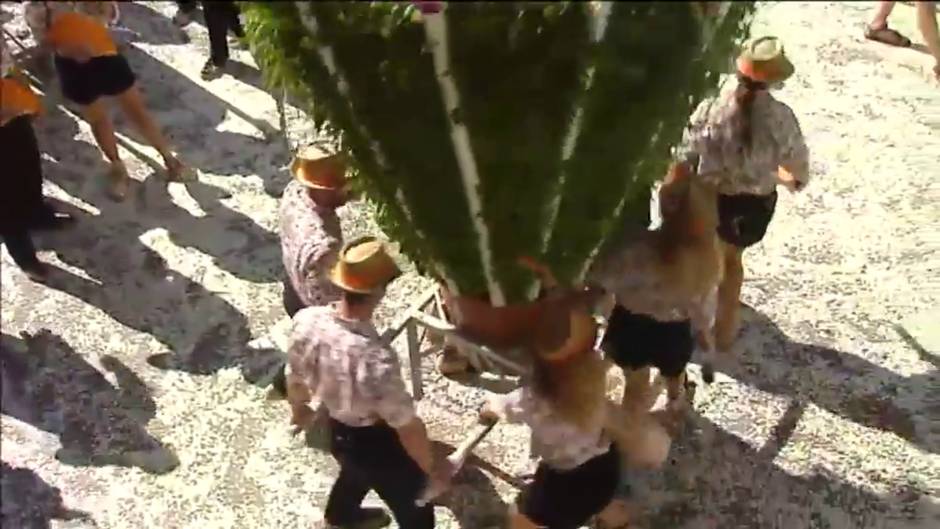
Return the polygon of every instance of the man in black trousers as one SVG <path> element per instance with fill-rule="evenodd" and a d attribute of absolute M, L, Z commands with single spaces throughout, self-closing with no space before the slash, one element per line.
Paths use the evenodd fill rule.
<path fill-rule="evenodd" d="M 210 57 L 201 71 L 202 77 L 207 80 L 216 78 L 222 75 L 229 58 L 227 35 L 230 30 L 237 37 L 242 38 L 244 34 L 239 18 L 239 11 L 235 1 L 213 1 L 201 2 L 206 26 L 209 34 L 210 48 Z M 189 23 L 197 7 L 197 1 L 178 1 L 179 10 L 172 20 L 182 28 Z"/>

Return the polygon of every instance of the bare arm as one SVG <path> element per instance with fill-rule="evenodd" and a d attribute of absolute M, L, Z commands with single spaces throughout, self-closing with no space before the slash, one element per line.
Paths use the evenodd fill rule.
<path fill-rule="evenodd" d="M 434 472 L 435 468 L 434 458 L 430 440 L 424 423 L 419 417 L 414 416 L 412 420 L 401 426 L 396 428 L 396 432 L 402 445 L 406 452 L 418 465 L 426 474 L 430 475 Z"/>

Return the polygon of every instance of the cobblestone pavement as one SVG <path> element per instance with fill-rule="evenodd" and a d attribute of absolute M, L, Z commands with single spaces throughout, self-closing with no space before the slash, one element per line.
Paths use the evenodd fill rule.
<path fill-rule="evenodd" d="M 169 22 L 175 7 L 167 1 L 124 5 L 121 38 L 153 111 L 187 161 L 202 170 L 202 184 L 165 186 L 153 165 L 158 157 L 119 119 L 124 154 L 136 183 L 126 204 L 114 204 L 102 192 L 103 166 L 87 125 L 62 103 L 56 87 L 47 89 L 48 115 L 38 124 L 49 193 L 80 214 L 80 224 L 71 232 L 41 236 L 42 258 L 57 268 L 47 287 L 29 282 L 4 253 L 2 272 L 2 526 L 15 528 L 309 528 L 319 517 L 335 466 L 328 454 L 288 435 L 286 406 L 264 399 L 266 380 L 282 346 L 286 321 L 280 302 L 280 270 L 275 197 L 286 182 L 287 151 L 277 130 L 277 113 L 246 50 L 234 50 L 234 75 L 205 83 L 198 76 L 209 45 L 201 22 L 181 32 Z M 928 55 L 865 42 L 860 31 L 874 3 L 785 3 L 763 4 L 754 32 L 783 37 L 798 73 L 779 94 L 797 110 L 813 151 L 815 179 L 803 195 L 782 194 L 767 240 L 748 253 L 745 322 L 736 364 L 696 396 L 696 406 L 664 472 L 631 475 L 635 499 L 646 509 L 638 528 L 923 528 L 940 526 L 940 412 L 937 351 L 915 347 L 900 335 L 896 325 L 939 304 L 937 222 L 940 216 L 940 87 L 930 79 Z M 501 426 L 477 450 L 480 459 L 468 467 L 438 509 L 439 527 L 499 528 L 505 506 L 518 492 L 509 477 L 528 468 L 527 435 L 521 427 Z M 441 380 L 428 359 L 424 365 L 429 396 L 419 405 L 434 437 L 454 447 L 472 422 L 484 389 Z M 384 323 L 429 284 L 412 273 L 396 284 L 380 314 Z M 359 204 L 343 209 L 344 228 L 350 235 L 374 230 L 369 207 Z M 914 39 L 917 35 L 911 6 L 899 5 L 891 23 Z M 14 33 L 23 28 L 15 21 L 4 25 Z"/>

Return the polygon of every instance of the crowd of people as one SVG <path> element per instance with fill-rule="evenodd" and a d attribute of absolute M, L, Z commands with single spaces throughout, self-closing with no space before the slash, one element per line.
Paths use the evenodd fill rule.
<path fill-rule="evenodd" d="M 480 410 L 480 422 L 516 421 L 530 426 L 541 462 L 525 494 L 508 516 L 510 528 L 576 529 L 594 518 L 603 527 L 623 527 L 622 466 L 662 463 L 670 442 L 670 419 L 689 403 L 686 370 L 696 346 L 705 352 L 703 376 L 710 383 L 716 359 L 728 357 L 738 331 L 744 250 L 762 240 L 774 214 L 778 184 L 799 192 L 809 181 L 808 150 L 794 112 L 770 92 L 795 72 L 778 38 L 764 37 L 750 41 L 738 58 L 736 87 L 698 107 L 658 195 L 662 225 L 636 239 L 624 240 L 597 258 L 584 285 L 559 285 L 548 268 L 528 258 L 519 262 L 541 277 L 547 311 L 530 340 L 533 374 L 519 390 L 490 401 Z M 455 470 L 448 460 L 436 457 L 426 429 L 403 382 L 397 353 L 378 334 L 371 319 L 388 286 L 400 273 L 384 242 L 372 236 L 344 242 L 336 209 L 351 199 L 342 158 L 322 152 L 299 152 L 291 168 L 294 177 L 280 200 L 280 232 L 285 277 L 282 303 L 293 322 L 286 363 L 272 384 L 287 399 L 297 432 L 318 425 L 329 428 L 331 451 L 341 468 L 326 502 L 324 525 L 334 528 L 382 527 L 392 522 L 386 511 L 361 507 L 367 492 L 376 491 L 402 529 L 429 529 L 435 526 L 433 506 L 416 501 L 431 482 L 446 487 Z M 115 2 L 30 2 L 25 13 L 36 40 L 53 58 L 63 96 L 79 107 L 109 165 L 108 192 L 117 201 L 126 196 L 128 177 L 105 106 L 106 97 L 115 98 L 133 123 L 164 159 L 168 181 L 187 181 L 195 172 L 179 160 L 146 109 L 135 74 L 106 29 L 120 16 Z M 16 264 L 35 282 L 47 276 L 29 236 L 33 230 L 65 228 L 72 219 L 48 206 L 42 196 L 41 151 L 31 124 L 43 106 L 4 46 L 0 84 L 0 138 L 9 179 L 0 213 L 3 240 Z M 243 35 L 234 2 L 202 2 L 212 50 L 202 74 L 212 77 L 224 70 L 228 56 L 227 32 Z M 621 403 L 610 402 L 604 386 L 609 363 L 624 369 L 626 385 Z M 905 45 L 884 21 L 891 6 L 885 6 L 866 34 L 871 38 Z M 653 366 L 663 376 L 669 401 L 664 414 L 651 411 L 658 389 L 650 383 Z M 176 24 L 185 25 L 192 18 L 196 2 L 179 2 Z M 935 23 L 920 25 L 935 57 L 939 57 Z M 600 330 L 597 315 L 607 322 L 599 347 L 594 347 Z"/>

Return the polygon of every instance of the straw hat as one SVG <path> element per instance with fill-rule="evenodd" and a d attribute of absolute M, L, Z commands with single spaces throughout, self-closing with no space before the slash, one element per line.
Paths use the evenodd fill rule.
<path fill-rule="evenodd" d="M 777 37 L 768 36 L 755 39 L 747 43 L 737 60 L 737 66 L 739 73 L 755 81 L 769 83 L 784 81 L 794 73 L 794 66 L 785 55 L 784 47 Z"/>
<path fill-rule="evenodd" d="M 334 190 L 341 189 L 345 184 L 346 164 L 341 154 L 328 155 L 316 147 L 311 146 L 297 152 L 291 164 L 291 172 L 298 181 L 305 186 L 313 189 Z"/>
<path fill-rule="evenodd" d="M 334 267 L 331 274 L 331 280 L 335 285 L 344 290 L 355 293 L 367 294 L 385 286 L 397 277 L 401 272 L 389 254 L 385 244 L 376 238 L 367 236 L 351 241 L 342 250 L 337 263 Z"/>

